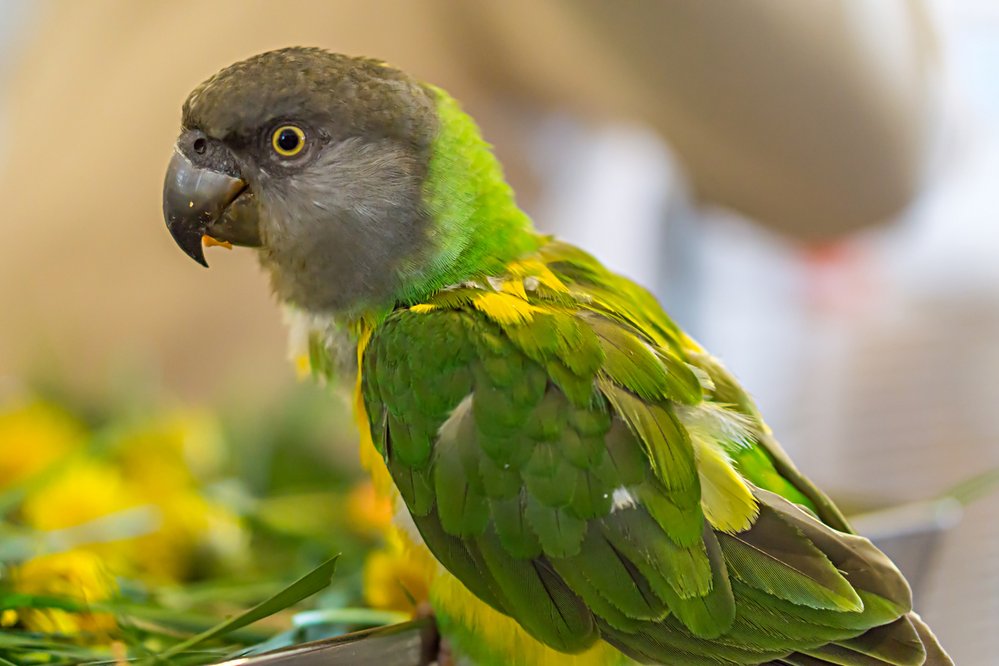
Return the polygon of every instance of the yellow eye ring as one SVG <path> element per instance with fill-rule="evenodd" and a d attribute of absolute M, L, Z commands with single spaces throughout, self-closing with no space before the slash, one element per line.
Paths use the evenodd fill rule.
<path fill-rule="evenodd" d="M 296 126 L 292 125 L 284 125 L 277 128 L 272 135 L 272 147 L 277 154 L 283 157 L 292 157 L 298 155 L 305 148 L 306 136 L 303 130 Z"/>

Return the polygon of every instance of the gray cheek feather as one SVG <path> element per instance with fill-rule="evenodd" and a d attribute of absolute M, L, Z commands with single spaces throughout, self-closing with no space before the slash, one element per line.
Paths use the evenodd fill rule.
<path fill-rule="evenodd" d="M 388 305 L 399 286 L 398 268 L 402 261 L 423 249 L 426 223 L 420 196 L 425 166 L 422 160 L 397 142 L 348 139 L 329 147 L 309 168 L 287 176 L 275 173 L 261 175 L 259 186 L 261 192 L 264 247 L 260 253 L 262 265 L 270 272 L 272 285 L 279 299 L 316 313 L 339 313 L 371 306 Z"/>

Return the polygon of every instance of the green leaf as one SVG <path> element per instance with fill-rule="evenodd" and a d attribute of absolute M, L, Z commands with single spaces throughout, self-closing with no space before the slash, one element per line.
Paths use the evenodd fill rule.
<path fill-rule="evenodd" d="M 17 593 L 11 594 L 0 594 L 0 610 L 33 608 L 34 609 L 58 609 L 73 612 L 88 610 L 88 605 L 78 600 L 68 598 L 51 596 Z"/>
<path fill-rule="evenodd" d="M 0 632 L 0 649 L 7 651 L 25 651 L 34 653 L 43 652 L 48 656 L 63 655 L 72 656 L 73 663 L 79 663 L 89 661 L 103 661 L 111 657 L 109 650 L 71 644 L 54 638 L 40 637 L 36 634 L 30 634 L 25 632 L 5 630 Z"/>
<path fill-rule="evenodd" d="M 107 602 L 94 602 L 87 605 L 81 604 L 80 610 L 87 610 L 97 612 L 105 612 L 113 614 L 120 625 L 127 623 L 141 623 L 145 631 L 161 632 L 171 636 L 176 636 L 178 632 L 188 633 L 204 631 L 213 627 L 218 623 L 218 617 L 188 610 L 178 610 L 139 603 L 125 602 L 118 600 Z M 231 631 L 228 635 L 229 639 L 241 643 L 250 643 L 266 639 L 272 632 L 266 630 L 241 629 Z"/>
<path fill-rule="evenodd" d="M 160 654 L 160 659 L 168 659 L 205 642 L 246 626 L 283 610 L 303 600 L 330 585 L 339 555 L 336 555 L 270 598 L 237 616 L 226 620 L 207 630 L 169 648 Z"/>

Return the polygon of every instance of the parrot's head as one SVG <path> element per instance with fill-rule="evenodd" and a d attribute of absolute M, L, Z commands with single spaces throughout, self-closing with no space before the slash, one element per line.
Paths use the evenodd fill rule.
<path fill-rule="evenodd" d="M 378 61 L 335 54 L 312 48 L 289 48 L 262 54 L 228 67 L 197 87 L 184 102 L 181 133 L 168 169 L 164 190 L 164 213 L 171 236 L 188 255 L 206 267 L 202 240 L 257 248 L 279 299 L 315 312 L 343 312 L 364 303 L 391 300 L 408 270 L 415 274 L 440 262 L 433 225 L 423 194 L 439 119 L 433 89 Z"/>

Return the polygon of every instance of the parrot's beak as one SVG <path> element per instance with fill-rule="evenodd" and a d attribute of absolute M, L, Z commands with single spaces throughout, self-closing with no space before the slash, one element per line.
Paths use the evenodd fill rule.
<path fill-rule="evenodd" d="M 164 185 L 163 210 L 167 227 L 174 240 L 185 253 L 200 264 L 207 267 L 202 240 L 207 237 L 219 244 L 232 244 L 255 247 L 261 246 L 256 202 L 245 181 L 240 178 L 196 165 L 178 148 L 169 163 Z"/>

